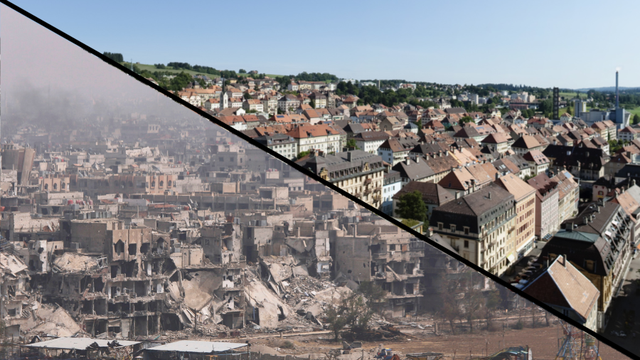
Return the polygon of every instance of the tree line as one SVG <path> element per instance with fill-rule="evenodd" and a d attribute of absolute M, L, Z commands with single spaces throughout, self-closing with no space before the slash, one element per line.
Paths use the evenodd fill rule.
<path fill-rule="evenodd" d="M 123 55 L 120 53 L 118 53 L 104 52 L 103 55 L 115 61 L 120 63 L 125 61 L 124 60 Z"/>

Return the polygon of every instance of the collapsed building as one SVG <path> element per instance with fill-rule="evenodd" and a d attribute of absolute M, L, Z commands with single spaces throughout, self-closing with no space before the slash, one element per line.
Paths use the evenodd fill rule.
<path fill-rule="evenodd" d="M 225 331 L 293 328 L 304 330 L 323 328 L 323 315 L 328 305 L 339 303 L 365 282 L 375 283 L 387 292 L 384 313 L 389 318 L 418 313 L 424 293 L 425 244 L 364 210 L 357 210 L 348 199 L 328 191 L 320 184 L 268 159 L 251 162 L 247 153 L 225 148 L 228 154 L 196 152 L 196 145 L 179 151 L 169 147 L 149 152 L 143 145 L 121 146 L 102 157 L 79 151 L 50 152 L 38 158 L 38 171 L 33 171 L 22 192 L 7 193 L 1 199 L 0 226 L 2 263 L 6 265 L 1 293 L 6 294 L 0 313 L 15 334 L 45 331 L 38 314 L 56 313 L 67 324 L 56 332 L 69 337 L 80 331 L 88 336 L 130 339 L 189 329 L 213 335 Z M 218 156 L 246 162 L 217 168 Z M 255 161 L 265 154 L 250 152 Z M 222 136 L 219 143 L 230 141 Z"/>

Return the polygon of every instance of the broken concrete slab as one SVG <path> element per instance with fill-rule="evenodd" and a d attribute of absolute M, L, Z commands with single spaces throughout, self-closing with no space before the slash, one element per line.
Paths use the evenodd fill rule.
<path fill-rule="evenodd" d="M 199 311 L 211 302 L 213 296 L 213 292 L 222 286 L 222 277 L 212 271 L 199 270 L 187 273 L 191 275 L 186 277 L 182 280 L 182 285 L 184 289 L 184 304 L 195 311 Z M 190 277 L 190 280 L 185 279 Z"/>
<path fill-rule="evenodd" d="M 307 267 L 303 265 L 301 265 L 293 267 L 292 272 L 294 276 L 309 276 L 308 268 Z"/>
<path fill-rule="evenodd" d="M 99 270 L 101 266 L 100 259 L 105 257 L 103 256 L 93 256 L 69 252 L 65 252 L 64 254 L 54 260 L 53 267 L 54 271 L 59 272 L 89 272 Z"/>
<path fill-rule="evenodd" d="M 293 310 L 274 293 L 267 288 L 262 282 L 254 279 L 247 284 L 245 288 L 245 296 L 248 304 L 253 308 L 257 309 L 257 322 L 261 327 L 274 328 L 278 326 L 278 322 L 282 316 L 286 318 L 292 314 Z"/>

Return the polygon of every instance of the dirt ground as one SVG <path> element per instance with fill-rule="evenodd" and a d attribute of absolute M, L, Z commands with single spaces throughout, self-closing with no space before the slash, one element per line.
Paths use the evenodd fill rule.
<path fill-rule="evenodd" d="M 437 352 L 444 353 L 446 359 L 457 359 L 462 360 L 485 355 L 487 351 L 491 354 L 505 347 L 514 346 L 530 346 L 535 360 L 552 360 L 556 358 L 560 338 L 562 338 L 562 328 L 558 325 L 553 325 L 549 327 L 533 328 L 527 328 L 520 330 L 507 329 L 506 331 L 492 332 L 482 331 L 475 334 L 465 334 L 436 336 L 429 330 L 415 330 L 403 340 L 386 342 L 382 344 L 385 348 L 390 348 L 402 355 L 409 353 L 424 352 Z M 252 345 L 263 345 L 274 349 L 280 354 L 300 355 L 304 356 L 326 354 L 329 350 L 341 348 L 341 345 L 330 340 L 332 336 L 307 336 L 300 337 L 256 339 L 251 341 Z M 371 359 L 381 344 L 376 342 L 363 342 L 363 350 L 354 350 L 354 359 L 358 359 L 364 355 L 364 359 Z M 620 360 L 629 358 L 604 345 L 600 345 L 600 353 L 603 360 Z M 280 347 L 288 340 L 296 347 L 293 349 L 284 349 Z"/>

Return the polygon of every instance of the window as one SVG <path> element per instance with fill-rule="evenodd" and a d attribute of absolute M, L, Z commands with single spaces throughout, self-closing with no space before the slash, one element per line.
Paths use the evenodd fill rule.
<path fill-rule="evenodd" d="M 456 231 L 456 225 L 452 224 L 450 226 L 451 231 L 454 232 Z"/>
<path fill-rule="evenodd" d="M 438 229 L 442 231 L 443 229 L 443 223 L 440 223 L 439 221 L 438 225 Z"/>
<path fill-rule="evenodd" d="M 464 227 L 464 231 L 465 235 L 469 235 L 469 227 Z"/>
<path fill-rule="evenodd" d="M 592 260 L 585 260 L 585 269 L 590 272 L 594 272 L 595 270 L 595 262 Z"/>
<path fill-rule="evenodd" d="M 464 248 L 469 248 L 469 242 L 468 240 L 464 240 Z"/>

